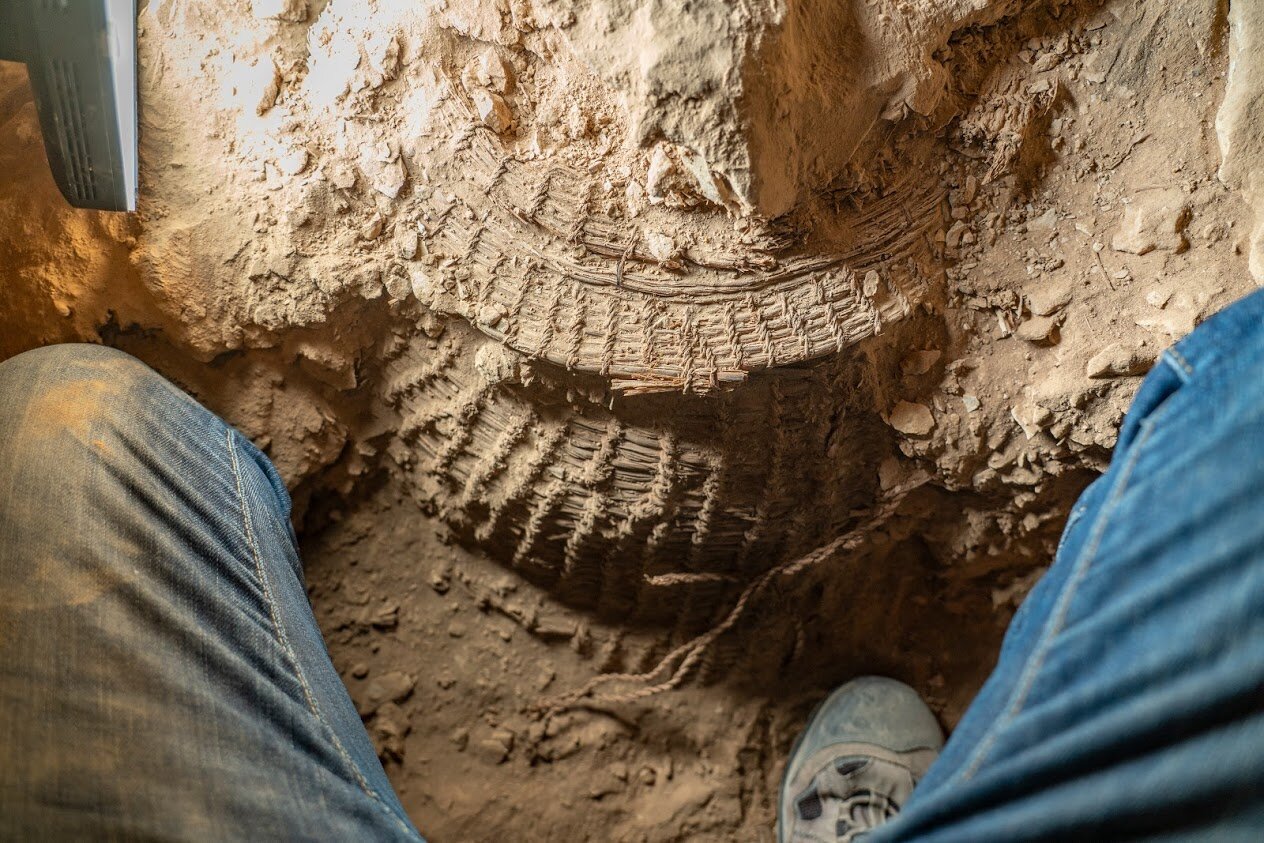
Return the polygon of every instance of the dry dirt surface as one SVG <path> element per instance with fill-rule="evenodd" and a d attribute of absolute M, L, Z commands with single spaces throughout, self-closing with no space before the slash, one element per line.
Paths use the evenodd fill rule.
<path fill-rule="evenodd" d="M 773 840 L 775 791 L 786 753 L 812 704 L 834 685 L 866 671 L 896 676 L 917 686 L 950 728 L 988 673 L 1006 621 L 1050 558 L 1070 500 L 1106 462 L 1124 408 L 1156 354 L 1226 302 L 1254 288 L 1247 266 L 1249 212 L 1216 176 L 1220 158 L 1214 125 L 1227 69 L 1226 20 L 1214 4 L 1115 4 L 1071 12 L 1062 21 L 1035 16 L 1023 41 L 961 97 L 964 113 L 941 129 L 945 219 L 937 235 L 949 288 L 943 307 L 906 334 L 914 349 L 894 362 L 885 421 L 898 433 L 883 484 L 917 486 L 861 554 L 845 555 L 780 583 L 741 620 L 743 632 L 715 642 L 714 671 L 680 689 L 632 703 L 593 704 L 545 718 L 539 708 L 603 672 L 649 672 L 681 636 L 662 626 L 609 624 L 464 551 L 445 525 L 419 535 L 412 509 L 390 485 L 312 540 L 312 593 L 337 663 L 364 712 L 406 806 L 425 833 L 442 840 Z M 954 46 L 966 62 L 992 35 L 985 29 L 964 34 Z M 997 145 L 1013 156 L 999 177 L 978 168 Z"/>
<path fill-rule="evenodd" d="M 772 840 L 775 793 L 786 752 L 813 703 L 849 676 L 880 672 L 913 683 L 951 729 L 989 671 L 1009 616 L 1050 560 L 1071 501 L 1106 465 L 1124 409 L 1161 350 L 1264 278 L 1264 13 L 1258 3 L 1193 0 L 695 3 L 457 0 L 408 3 L 287 0 L 152 0 L 141 15 L 141 212 L 125 217 L 68 210 L 51 185 L 22 69 L 0 63 L 0 359 L 52 341 L 85 340 L 123 347 L 174 379 L 265 447 L 294 490 L 313 602 L 335 659 L 412 817 L 431 840 Z"/>
<path fill-rule="evenodd" d="M 722 681 L 706 680 L 632 704 L 591 703 L 549 717 L 540 714 L 553 700 L 602 671 L 646 671 L 666 653 L 669 638 L 661 628 L 609 623 L 561 604 L 545 591 L 455 544 L 443 528 L 418 525 L 410 502 L 388 485 L 347 511 L 305 546 L 310 593 L 336 665 L 356 702 L 405 807 L 427 838 L 436 841 L 582 841 L 771 840 L 777 785 L 785 755 L 814 703 L 832 686 L 867 671 L 894 676 L 917 685 L 949 722 L 958 716 L 990 667 L 1007 611 L 996 612 L 988 587 L 955 585 L 913 536 L 891 540 L 883 566 L 867 569 L 862 561 L 839 562 L 832 571 L 801 578 L 744 618 L 746 653 L 725 656 L 735 666 Z M 788 663 L 760 644 L 796 636 L 801 654 Z"/>

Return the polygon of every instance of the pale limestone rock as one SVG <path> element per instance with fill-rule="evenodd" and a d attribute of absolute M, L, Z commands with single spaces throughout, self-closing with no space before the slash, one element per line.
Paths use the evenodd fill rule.
<path fill-rule="evenodd" d="M 1027 226 L 1030 231 L 1049 233 L 1055 230 L 1058 222 L 1058 215 L 1055 209 L 1050 208 L 1040 215 L 1029 220 Z"/>
<path fill-rule="evenodd" d="M 334 166 L 329 175 L 330 184 L 335 188 L 341 190 L 349 190 L 354 188 L 357 179 L 357 175 L 354 169 L 346 164 L 342 163 Z"/>
<path fill-rule="evenodd" d="M 414 265 L 409 267 L 408 271 L 411 289 L 415 298 L 424 303 L 430 302 L 437 292 L 435 283 L 431 275 L 420 267 Z"/>
<path fill-rule="evenodd" d="M 698 193 L 707 200 L 718 205 L 726 205 L 731 199 L 731 194 L 727 184 L 722 177 L 712 171 L 705 158 L 693 150 L 681 148 L 680 153 L 680 160 L 685 169 L 692 177 Z"/>
<path fill-rule="evenodd" d="M 482 306 L 479 310 L 477 316 L 479 322 L 495 329 L 499 329 L 502 323 L 508 317 L 508 311 L 501 305 L 493 303 Z"/>
<path fill-rule="evenodd" d="M 405 225 L 399 225 L 395 231 L 395 240 L 396 254 L 406 260 L 412 260 L 416 258 L 420 243 L 420 235 L 416 229 Z"/>
<path fill-rule="evenodd" d="M 401 159 L 397 157 L 394 161 L 384 163 L 373 176 L 372 185 L 375 190 L 391 199 L 397 198 L 402 190 L 407 180 L 407 172 Z"/>
<path fill-rule="evenodd" d="M 674 172 L 675 165 L 668 153 L 666 145 L 661 143 L 656 145 L 651 155 L 646 178 L 646 190 L 651 204 L 661 204 L 666 198 L 670 179 Z"/>
<path fill-rule="evenodd" d="M 1255 221 L 1249 254 L 1249 269 L 1258 283 L 1264 284 L 1264 3 L 1247 1 L 1231 3 L 1228 8 L 1229 32 L 1229 66 L 1224 99 L 1217 115 L 1216 126 L 1222 158 L 1219 177 L 1227 186 L 1241 191 L 1244 199 L 1254 209 Z"/>
<path fill-rule="evenodd" d="M 1144 255 L 1156 249 L 1169 252 L 1181 252 L 1188 244 L 1183 232 L 1190 219 L 1190 211 L 1187 197 L 1179 188 L 1146 191 L 1137 195 L 1126 209 L 1119 229 L 1112 240 L 1112 248 L 1116 251 Z"/>
<path fill-rule="evenodd" d="M 511 92 L 515 82 L 515 75 L 512 67 L 498 52 L 489 48 L 480 55 L 475 70 L 475 77 L 479 84 L 498 94 L 507 94 Z"/>
<path fill-rule="evenodd" d="M 507 730 L 499 729 L 492 732 L 490 736 L 471 744 L 471 748 L 480 759 L 490 764 L 500 764 L 507 760 L 512 749 L 514 741 L 514 734 Z"/>
<path fill-rule="evenodd" d="M 407 181 L 407 170 L 402 160 L 397 143 L 381 140 L 371 144 L 363 144 L 359 151 L 359 166 L 368 178 L 370 186 L 378 192 L 392 199 L 396 199 Z"/>
<path fill-rule="evenodd" d="M 726 182 L 711 170 L 705 159 L 695 151 L 659 142 L 652 151 L 646 177 L 646 190 L 651 204 L 662 204 L 676 208 L 697 206 L 707 202 L 724 206 L 734 200 Z"/>
<path fill-rule="evenodd" d="M 631 137 L 657 139 L 694 151 L 707 165 L 707 180 L 728 185 L 736 207 L 754 210 L 775 218 L 825 184 L 846 166 L 866 167 L 875 151 L 866 143 L 882 135 L 883 121 L 934 113 L 950 85 L 940 51 L 961 28 L 991 23 L 1014 9 L 1011 0 L 940 0 L 916 2 L 735 3 L 731 0 L 649 3 L 620 1 L 576 4 L 566 26 L 567 44 L 605 83 L 618 92 Z M 448 3 L 464 17 L 480 4 Z M 503 28 L 498 17 L 485 30 Z M 498 41 L 490 30 L 476 36 Z"/>
<path fill-rule="evenodd" d="M 306 20 L 308 16 L 308 0 L 251 0 L 251 12 L 256 18 L 273 19 L 289 22 L 301 22 Z"/>
<path fill-rule="evenodd" d="M 1025 293 L 1029 309 L 1034 316 L 1051 316 L 1064 309 L 1071 302 L 1072 292 L 1069 285 L 1050 284 L 1040 286 Z"/>
<path fill-rule="evenodd" d="M 262 61 L 258 63 L 256 77 L 263 81 L 262 91 L 256 104 L 255 111 L 256 115 L 262 116 L 274 106 L 279 96 L 282 84 L 279 70 L 273 61 Z"/>
<path fill-rule="evenodd" d="M 359 234 L 361 238 L 366 241 L 372 241 L 377 239 L 382 233 L 384 226 L 384 220 L 380 215 L 374 214 L 360 229 Z"/>
<path fill-rule="evenodd" d="M 1016 336 L 1025 341 L 1038 344 L 1046 344 L 1052 342 L 1057 328 L 1057 322 L 1054 318 L 1046 316 L 1036 316 L 1022 322 L 1015 332 Z"/>
<path fill-rule="evenodd" d="M 1011 408 L 1011 416 L 1023 431 L 1026 438 L 1030 440 L 1051 424 L 1053 420 L 1053 416 L 1050 410 L 1038 404 L 1032 403 L 1024 403 Z"/>
<path fill-rule="evenodd" d="M 649 252 L 656 260 L 664 263 L 676 257 L 678 253 L 678 247 L 672 238 L 663 232 L 651 230 L 644 233 L 644 241 Z"/>
<path fill-rule="evenodd" d="M 499 94 L 480 88 L 473 91 L 471 95 L 476 111 L 483 123 L 497 133 L 502 134 L 508 131 L 513 123 L 513 115 L 505 101 Z"/>
<path fill-rule="evenodd" d="M 1118 343 L 1112 343 L 1101 350 L 1090 359 L 1086 367 L 1086 372 L 1089 378 L 1100 379 L 1140 375 L 1145 373 L 1153 364 L 1156 357 L 1156 351 L 1148 346 L 1128 347 Z"/>

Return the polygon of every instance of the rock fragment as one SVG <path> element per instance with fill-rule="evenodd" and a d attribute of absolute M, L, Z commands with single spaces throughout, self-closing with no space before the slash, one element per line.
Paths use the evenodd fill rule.
<path fill-rule="evenodd" d="M 492 732 L 490 736 L 473 743 L 471 747 L 479 758 L 490 764 L 501 764 L 507 760 L 514 744 L 514 733 L 504 729 L 499 729 Z"/>
<path fill-rule="evenodd" d="M 508 316 L 508 312 L 503 306 L 496 303 L 490 303 L 481 307 L 477 314 L 477 320 L 479 324 L 493 329 L 499 329 L 502 323 Z"/>
<path fill-rule="evenodd" d="M 681 148 L 679 153 L 681 162 L 687 172 L 692 176 L 698 192 L 705 200 L 717 205 L 726 205 L 732 198 L 730 189 L 722 177 L 716 174 L 702 155 L 691 149 Z"/>
<path fill-rule="evenodd" d="M 932 431 L 935 425 L 935 421 L 932 413 L 925 405 L 902 401 L 899 401 L 891 411 L 888 418 L 888 423 L 896 430 L 907 435 L 916 436 L 926 436 Z"/>
<path fill-rule="evenodd" d="M 882 281 L 880 274 L 875 270 L 869 270 L 864 277 L 861 285 L 864 296 L 871 299 L 875 299 L 878 296 Z"/>
<path fill-rule="evenodd" d="M 384 33 L 376 33 L 365 46 L 365 57 L 369 60 L 361 66 L 363 82 L 371 88 L 376 89 L 397 76 L 401 64 L 402 44 L 397 34 L 392 34 L 388 37 L 383 37 Z"/>
<path fill-rule="evenodd" d="M 1029 220 L 1027 226 L 1030 231 L 1046 233 L 1052 232 L 1056 230 L 1059 218 L 1057 211 L 1053 208 L 1049 208 L 1040 215 Z"/>
<path fill-rule="evenodd" d="M 384 630 L 394 629 L 398 626 L 399 604 L 394 602 L 387 602 L 368 616 L 369 625 L 377 629 Z"/>
<path fill-rule="evenodd" d="M 359 229 L 359 235 L 362 240 L 369 241 L 376 240 L 382 233 L 384 226 L 384 220 L 380 215 L 375 214 Z"/>
<path fill-rule="evenodd" d="M 945 242 L 947 247 L 952 250 L 958 250 L 966 241 L 966 237 L 969 232 L 969 226 L 963 221 L 957 220 L 947 231 L 945 237 Z"/>
<path fill-rule="evenodd" d="M 652 152 L 647 173 L 646 188 L 651 204 L 658 204 L 664 202 L 671 186 L 669 182 L 675 171 L 675 164 L 671 159 L 664 144 L 658 144 Z"/>
<path fill-rule="evenodd" d="M 621 780 L 612 771 L 604 771 L 590 780 L 587 796 L 593 800 L 600 800 L 604 797 L 618 793 L 625 789 L 625 782 Z"/>
<path fill-rule="evenodd" d="M 1149 370 L 1155 359 L 1155 351 L 1147 347 L 1127 347 L 1119 343 L 1112 343 L 1101 350 L 1088 361 L 1086 372 L 1089 378 L 1102 379 L 1140 375 Z"/>
<path fill-rule="evenodd" d="M 362 697 L 359 702 L 358 710 L 363 718 L 373 714 L 385 703 L 400 703 L 407 699 L 413 692 L 416 682 L 414 677 L 401 671 L 392 671 L 374 677 L 367 682 Z"/>
<path fill-rule="evenodd" d="M 403 259 L 410 260 L 415 258 L 419 250 L 420 235 L 415 228 L 402 225 L 396 228 L 394 241 L 397 255 Z"/>
<path fill-rule="evenodd" d="M 407 173 L 402 160 L 398 156 L 395 160 L 385 163 L 375 174 L 372 181 L 372 185 L 375 190 L 391 199 L 397 198 L 402 190 L 407 180 Z"/>
<path fill-rule="evenodd" d="M 1040 286 L 1025 293 L 1029 309 L 1034 316 L 1051 316 L 1068 306 L 1072 298 L 1071 288 L 1067 285 L 1050 284 Z"/>
<path fill-rule="evenodd" d="M 1051 424 L 1053 420 L 1053 416 L 1050 410 L 1036 403 L 1023 403 L 1011 408 L 1011 416 L 1023 431 L 1026 438 L 1030 440 Z"/>
<path fill-rule="evenodd" d="M 1195 326 L 1195 313 L 1188 311 L 1174 311 L 1165 311 L 1155 318 L 1141 318 L 1134 320 L 1137 325 L 1149 331 L 1163 334 L 1174 340 L 1184 336 L 1192 332 Z"/>
<path fill-rule="evenodd" d="M 262 116 L 274 106 L 279 96 L 282 82 L 279 70 L 273 61 L 263 61 L 258 67 L 258 78 L 263 81 L 261 93 L 255 108 L 256 115 Z"/>
<path fill-rule="evenodd" d="M 404 739 L 412 729 L 406 712 L 394 703 L 385 703 L 377 711 L 372 723 L 371 732 L 379 757 L 384 761 L 402 762 L 405 753 Z"/>
<path fill-rule="evenodd" d="M 389 298 L 393 301 L 401 302 L 407 299 L 411 293 L 411 287 L 409 279 L 402 267 L 395 265 L 386 269 L 382 275 L 383 285 Z"/>
<path fill-rule="evenodd" d="M 540 619 L 530 630 L 533 635 L 546 641 L 563 641 L 572 639 L 576 632 L 576 625 L 574 621 L 564 618 L 545 617 Z"/>
<path fill-rule="evenodd" d="M 333 167 L 329 175 L 330 183 L 334 188 L 341 190 L 351 190 L 355 185 L 357 177 L 355 171 L 349 166 L 345 164 L 341 164 Z"/>
<path fill-rule="evenodd" d="M 1041 55 L 1032 63 L 1032 71 L 1038 73 L 1046 72 L 1055 68 L 1062 62 L 1062 56 L 1057 53 L 1049 52 Z"/>
<path fill-rule="evenodd" d="M 375 144 L 365 144 L 360 148 L 359 161 L 360 169 L 367 175 L 371 188 L 391 199 L 397 198 L 407 181 L 407 170 L 401 157 L 397 143 L 383 140 Z"/>
<path fill-rule="evenodd" d="M 478 60 L 475 76 L 479 84 L 498 94 L 507 94 L 511 92 L 515 82 L 513 67 L 499 53 L 492 49 L 488 49 L 481 54 Z"/>
<path fill-rule="evenodd" d="M 1149 305 L 1158 309 L 1164 309 L 1173 296 L 1170 291 L 1158 288 L 1153 288 L 1146 293 L 1145 300 Z"/>
<path fill-rule="evenodd" d="M 687 208 L 699 206 L 708 202 L 723 206 L 733 202 L 732 193 L 726 182 L 712 171 L 705 158 L 693 150 L 660 142 L 652 151 L 646 178 L 646 192 L 651 204 L 663 204 L 675 208 Z"/>
<path fill-rule="evenodd" d="M 483 123 L 497 133 L 502 134 L 508 132 L 513 124 L 513 115 L 505 101 L 499 94 L 480 88 L 474 90 L 471 95 L 476 111 Z"/>
<path fill-rule="evenodd" d="M 524 361 L 521 355 L 510 348 L 500 343 L 485 343 L 478 348 L 474 356 L 474 367 L 484 381 L 489 384 L 511 383 L 520 381 L 521 377 L 520 371 Z M 486 324 L 494 324 L 504 317 L 504 309 L 495 303 L 490 303 L 480 310 L 480 321 L 484 317 L 488 317 Z"/>
<path fill-rule="evenodd" d="M 667 263 L 678 256 L 679 249 L 671 236 L 659 231 L 651 230 L 644 233 L 643 238 L 649 252 L 659 263 Z"/>
<path fill-rule="evenodd" d="M 1190 210 L 1187 197 L 1179 188 L 1140 192 L 1126 209 L 1119 229 L 1112 240 L 1112 247 L 1115 251 L 1141 255 L 1157 250 L 1177 252 L 1187 249 L 1188 243 L 1183 233 L 1190 219 Z"/>
<path fill-rule="evenodd" d="M 1015 335 L 1022 340 L 1036 344 L 1051 344 L 1056 338 L 1057 322 L 1055 318 L 1046 316 L 1035 316 L 1022 322 L 1015 331 Z"/>

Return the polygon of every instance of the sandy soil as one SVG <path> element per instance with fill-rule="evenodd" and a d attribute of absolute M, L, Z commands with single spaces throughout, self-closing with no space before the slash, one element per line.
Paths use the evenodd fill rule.
<path fill-rule="evenodd" d="M 801 580 L 747 618 L 750 653 L 732 654 L 724 681 L 713 678 L 633 705 L 594 704 L 542 719 L 537 708 L 601 671 L 645 668 L 663 654 L 671 629 L 602 622 L 455 544 L 441 525 L 418 526 L 412 502 L 388 485 L 344 513 L 305 545 L 310 593 L 336 665 L 366 721 L 404 805 L 428 839 L 439 841 L 544 840 L 771 840 L 776 786 L 787 751 L 808 712 L 825 690 L 860 673 L 896 675 L 920 688 L 948 724 L 954 722 L 990 667 L 1009 608 L 995 610 L 988 587 L 949 580 L 916 536 L 891 546 L 883 566 L 846 565 Z M 801 636 L 801 655 L 788 664 L 770 659 L 758 642 Z"/>
<path fill-rule="evenodd" d="M 941 319 L 914 326 L 909 336 L 927 343 L 899 359 L 886 420 L 899 431 L 897 459 L 884 468 L 919 489 L 902 503 L 896 523 L 861 555 L 838 559 L 785 583 L 744 620 L 712 673 L 678 691 L 630 704 L 595 704 L 542 721 L 535 707 L 605 671 L 646 670 L 680 637 L 670 626 L 611 624 L 559 604 L 553 596 L 462 550 L 442 524 L 419 535 L 414 510 L 391 483 L 310 542 L 313 595 L 339 667 L 366 713 L 395 693 L 401 699 L 368 718 L 409 811 L 435 840 L 772 840 L 774 790 L 788 747 L 812 704 L 836 684 L 865 671 L 897 676 L 917 686 L 950 728 L 987 674 L 1009 615 L 1049 560 L 1070 501 L 1105 463 L 1123 412 L 1152 357 L 1218 307 L 1255 287 L 1246 268 L 1247 216 L 1239 198 L 1215 178 L 1219 159 L 1214 124 L 1225 75 L 1224 23 L 1211 3 L 1180 7 L 1120 3 L 1086 14 L 1072 40 L 1055 33 L 1020 50 L 964 119 L 949 128 L 941 175 L 951 199 L 942 244 L 950 284 Z M 1015 92 L 1046 84 L 1058 86 L 1017 153 L 1012 172 L 987 185 L 977 167 L 979 135 Z M 388 629 L 370 620 L 384 609 L 399 616 Z"/>

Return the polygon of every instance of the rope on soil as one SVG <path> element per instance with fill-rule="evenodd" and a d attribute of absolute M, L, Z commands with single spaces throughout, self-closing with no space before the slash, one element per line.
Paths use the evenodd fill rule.
<path fill-rule="evenodd" d="M 861 525 L 806 554 L 770 569 L 756 577 L 743 591 L 725 618 L 709 630 L 672 650 L 650 671 L 642 673 L 606 673 L 594 677 L 578 689 L 550 700 L 541 701 L 534 706 L 544 720 L 582 705 L 618 705 L 642 700 L 680 687 L 699 664 L 714 643 L 737 624 L 748 608 L 776 578 L 797 575 L 842 552 L 853 550 L 889 521 L 911 489 L 903 488 L 897 494 L 880 501 L 873 511 L 865 515 Z M 619 692 L 593 693 L 612 682 L 638 686 Z"/>

